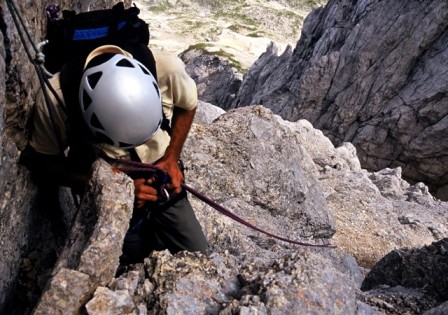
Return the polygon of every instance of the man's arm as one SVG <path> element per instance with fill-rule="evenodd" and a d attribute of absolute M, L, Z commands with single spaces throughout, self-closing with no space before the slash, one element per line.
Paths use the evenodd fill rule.
<path fill-rule="evenodd" d="M 166 187 L 175 194 L 181 193 L 181 185 L 184 179 L 178 163 L 180 158 L 183 147 L 191 127 L 196 112 L 196 108 L 188 111 L 174 106 L 173 118 L 172 119 L 171 140 L 162 159 L 157 164 L 158 166 L 166 170 L 171 178 L 171 182 Z"/>
<path fill-rule="evenodd" d="M 156 164 L 167 172 L 170 178 L 170 182 L 166 186 L 172 196 L 180 193 L 182 189 L 181 185 L 184 179 L 178 163 L 184 144 L 189 132 L 196 112 L 196 108 L 190 111 L 175 107 L 173 113 L 171 131 L 171 140 L 164 155 Z M 136 200 L 136 206 L 140 207 L 144 205 L 146 201 L 158 201 L 158 190 L 151 186 L 153 183 L 153 179 L 135 179 L 134 181 Z"/>
<path fill-rule="evenodd" d="M 178 164 L 181 153 L 193 121 L 196 111 L 198 99 L 196 83 L 193 80 L 187 73 L 185 69 L 185 65 L 179 57 L 161 52 L 153 51 L 156 62 L 159 87 L 161 89 L 163 105 L 167 111 L 167 116 L 171 121 L 171 139 L 163 157 L 155 163 L 163 169 L 167 171 L 171 181 L 166 186 L 172 196 L 182 191 L 181 185 L 183 181 L 183 175 Z M 153 201 L 153 197 L 150 196 L 150 187 L 142 185 L 140 186 L 147 191 L 146 200 Z M 144 199 L 139 199 L 139 187 L 136 186 L 136 197 L 138 204 L 142 204 Z M 172 116 L 170 115 L 172 109 Z"/>

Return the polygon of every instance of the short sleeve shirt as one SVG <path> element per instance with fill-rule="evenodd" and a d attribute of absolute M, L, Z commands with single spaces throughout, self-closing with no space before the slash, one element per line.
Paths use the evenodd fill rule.
<path fill-rule="evenodd" d="M 196 84 L 186 72 L 184 64 L 180 58 L 165 52 L 156 50 L 152 50 L 156 62 L 157 76 L 160 91 L 161 91 L 163 109 L 167 119 L 172 120 L 174 106 L 187 110 L 193 110 L 197 105 L 197 91 Z M 36 100 L 34 122 L 34 127 L 30 142 L 31 147 L 36 151 L 40 153 L 52 155 L 60 155 L 70 146 L 69 139 L 69 132 L 70 128 L 67 115 L 55 99 L 51 92 L 49 94 L 52 99 L 53 109 L 51 115 L 41 92 Z M 147 142 L 135 148 L 138 155 L 142 162 L 149 163 L 153 163 L 163 156 L 170 141 L 170 136 L 166 130 L 159 129 Z M 121 158 L 129 155 L 129 151 L 104 144 L 91 144 L 96 150 L 112 158 Z M 59 82 L 59 72 L 50 79 L 50 83 L 63 101 L 63 96 Z"/>

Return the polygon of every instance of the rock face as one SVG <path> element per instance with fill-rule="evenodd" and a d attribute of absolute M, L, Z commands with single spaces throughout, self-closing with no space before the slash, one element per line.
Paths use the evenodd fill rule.
<path fill-rule="evenodd" d="M 71 263 L 62 255 L 53 277 L 36 310 L 43 314 L 63 306 L 73 314 L 84 304 L 87 314 L 200 314 L 271 313 L 288 314 L 291 309 L 294 313 L 345 314 L 420 314 L 424 311 L 445 307 L 441 303 L 447 299 L 445 282 L 440 283 L 440 275 L 446 273 L 445 248 L 448 231 L 431 234 L 430 225 L 447 226 L 447 205 L 435 201 L 425 189 L 412 186 L 401 180 L 399 170 L 385 170 L 380 173 L 369 173 L 361 169 L 353 147 L 347 144 L 336 149 L 325 136 L 305 121 L 286 122 L 262 106 L 247 107 L 222 114 L 211 105 L 201 102 L 196 121 L 204 121 L 202 114 L 212 123 L 194 125 L 184 153 L 187 170 L 187 183 L 250 222 L 273 233 L 295 239 L 307 239 L 311 242 L 329 241 L 339 247 L 335 249 L 302 247 L 275 240 L 236 223 L 195 198 L 190 198 L 211 246 L 212 254 L 207 257 L 201 254 L 181 252 L 173 256 L 168 251 L 154 252 L 142 263 L 130 266 L 116 278 L 105 281 L 108 277 L 101 276 L 105 259 L 112 262 L 119 258 L 121 243 L 101 241 L 103 255 L 89 255 L 89 266 L 99 266 L 82 270 L 82 260 L 76 259 Z M 106 186 L 108 193 L 100 194 L 101 213 L 116 219 L 122 211 L 117 203 L 132 205 L 133 195 L 119 188 L 124 179 L 111 174 L 97 181 L 115 183 L 113 187 Z M 358 262 L 368 267 L 386 254 L 387 244 L 393 248 L 418 245 L 427 242 L 427 249 L 413 249 L 407 254 L 387 254 L 365 278 Z M 107 226 L 123 229 L 127 224 L 98 224 L 94 227 L 99 231 L 110 230 Z M 402 218 L 403 213 L 412 213 L 412 207 L 420 207 L 418 216 Z M 290 150 L 289 154 L 279 154 L 275 160 L 269 153 L 277 150 Z M 84 213 L 92 213 L 92 202 L 84 202 Z M 81 229 L 75 225 L 71 234 L 82 238 Z M 68 242 L 65 253 L 77 248 L 76 242 Z M 95 248 L 95 232 L 86 251 Z M 362 191 L 363 199 L 358 201 L 355 196 Z M 87 196 L 99 195 L 92 188 Z M 373 216 L 376 212 L 374 230 L 371 226 Z M 387 239 L 377 247 L 369 245 Z M 225 151 L 234 158 L 230 159 L 223 157 Z M 343 242 L 348 235 L 351 246 Z M 356 212 L 350 204 L 358 207 Z M 350 196 L 346 191 L 355 191 Z M 370 265 L 365 257 L 371 258 Z"/>
<path fill-rule="evenodd" d="M 0 192 L 2 198 L 0 205 L 0 242 L 3 252 L 0 267 L 0 313 L 4 313 L 3 309 L 7 303 L 8 297 L 14 295 L 15 285 L 19 272 L 21 261 L 25 254 L 38 242 L 44 241 L 52 244 L 54 240 L 44 234 L 48 231 L 48 214 L 40 212 L 36 209 L 36 189 L 32 182 L 26 169 L 18 163 L 20 152 L 24 147 L 27 140 L 26 123 L 37 94 L 39 84 L 32 64 L 28 59 L 7 5 L 4 0 L 0 5 L 0 64 L 0 76 L 5 79 L 0 81 Z M 26 0 L 22 1 L 14 1 L 34 41 L 38 43 L 42 36 L 45 26 L 45 2 L 36 0 Z M 114 1 L 100 0 L 94 1 L 58 1 L 62 7 L 78 10 L 89 5 L 93 8 L 101 8 Z"/>
<path fill-rule="evenodd" d="M 179 55 L 185 63 L 187 72 L 197 84 L 198 96 L 202 101 L 214 104 L 219 104 L 222 109 L 228 109 L 232 104 L 241 85 L 242 79 L 242 75 L 229 60 L 223 58 L 216 55 L 205 52 L 201 50 L 191 49 Z"/>
<path fill-rule="evenodd" d="M 32 69 L 24 53 L 15 30 L 4 25 L 12 25 L 10 14 L 3 14 L 0 71 L 4 72 L 6 80 L 0 87 L 0 103 L 1 172 L 0 234 L 3 253 L 1 265 L 0 292 L 0 313 L 29 313 L 34 306 L 36 313 L 46 314 L 54 312 L 100 314 L 249 314 L 294 313 L 387 314 L 442 314 L 447 308 L 446 286 L 436 281 L 447 272 L 445 246 L 448 235 L 448 205 L 435 199 L 423 183 L 410 184 L 402 179 L 402 168 L 398 167 L 369 172 L 362 168 L 354 145 L 344 141 L 337 147 L 307 120 L 285 121 L 264 106 L 252 106 L 224 112 L 202 101 L 183 155 L 187 165 L 186 180 L 191 185 L 253 224 L 277 235 L 318 244 L 331 242 L 337 249 L 301 247 L 275 240 L 236 223 L 195 198 L 190 198 L 213 252 L 207 257 L 197 253 L 154 252 L 141 264 L 134 265 L 114 276 L 133 200 L 131 180 L 98 161 L 93 183 L 108 183 L 104 185 L 91 185 L 63 252 L 58 252 L 49 229 L 48 219 L 36 208 L 36 191 L 25 168 L 17 164 L 20 150 L 26 141 L 24 125 L 37 91 Z M 42 277 L 37 268 L 50 251 L 55 256 L 48 277 Z M 40 12 L 43 3 L 29 0 L 19 2 L 21 12 Z M 44 293 L 29 286 L 20 292 L 20 271 L 42 288 L 46 282 Z M 40 35 L 44 17 L 27 14 L 26 22 Z M 105 1 L 71 1 L 73 8 L 102 7 Z M 438 259 L 437 276 L 423 268 Z M 41 299 L 17 299 L 10 303 L 17 292 L 28 297 L 35 295 Z M 365 2 L 365 14 L 374 10 L 376 2 Z M 289 49 L 282 55 L 285 60 L 293 57 L 296 52 Z M 259 69 L 259 75 L 269 81 L 269 71 Z M 70 208 L 70 201 L 63 196 L 63 206 Z M 328 7 L 339 13 L 333 1 Z M 74 209 L 65 209 L 70 217 Z M 38 246 L 41 251 L 28 252 Z M 327 12 L 320 10 L 311 17 Z M 263 87 L 255 80 L 253 86 Z"/>
<path fill-rule="evenodd" d="M 184 152 L 184 158 L 188 167 L 187 177 L 195 187 L 233 209 L 239 214 L 262 224 L 269 222 L 268 227 L 281 234 L 286 230 L 298 237 L 304 237 L 300 234 L 330 237 L 335 219 L 336 234 L 331 238 L 340 250 L 353 254 L 361 265 L 369 268 L 391 250 L 401 247 L 412 247 L 432 242 L 448 236 L 447 205 L 431 196 L 424 185 L 411 185 L 402 179 L 400 169 L 385 169 L 379 172 L 371 173 L 361 168 L 353 146 L 347 142 L 337 148 L 318 130 L 305 120 L 292 123 L 285 121 L 262 106 L 253 106 L 227 112 L 207 126 L 195 125 L 188 139 Z M 233 234 L 251 232 L 244 228 L 237 226 L 225 233 L 232 238 L 239 237 Z M 218 248 L 228 241 L 228 236 L 221 235 Z M 214 223 L 209 226 L 205 225 L 205 230 L 216 230 L 219 224 Z M 211 107 L 203 102 L 199 108 L 199 112 L 207 112 L 202 107 Z M 198 210 L 205 206 L 200 202 L 194 204 Z M 285 150 L 282 154 L 273 153 Z"/>
<path fill-rule="evenodd" d="M 361 287 L 363 291 L 372 290 L 366 296 L 375 292 L 379 293 L 381 290 L 383 295 L 392 295 L 395 291 L 387 288 L 410 288 L 419 293 L 411 295 L 417 298 L 414 303 L 407 303 L 417 312 L 422 312 L 425 307 L 425 303 L 429 304 L 434 301 L 446 301 L 448 297 L 448 280 L 446 272 L 448 265 L 448 258 L 447 251 L 448 239 L 445 239 L 419 249 L 402 249 L 393 251 L 380 260 L 364 280 Z M 428 312 L 428 314 L 443 314 L 447 310 L 446 306 L 441 305 L 440 307 Z M 401 290 L 395 290 L 398 294 Z"/>
<path fill-rule="evenodd" d="M 439 189 L 437 196 L 448 198 L 445 187 L 448 183 L 447 170 L 447 144 L 445 135 L 447 130 L 448 78 L 446 74 L 448 55 L 448 2 L 441 0 L 424 1 L 403 1 L 387 4 L 380 0 L 358 1 L 330 1 L 325 7 L 313 11 L 305 20 L 301 37 L 293 51 L 287 51 L 278 57 L 274 48 L 268 49 L 246 74 L 239 94 L 232 107 L 239 107 L 254 104 L 262 104 L 288 120 L 308 119 L 316 128 L 322 130 L 337 146 L 346 141 L 353 143 L 357 149 L 363 167 L 374 170 L 400 166 L 405 177 L 413 182 L 423 181 L 435 190 Z"/>
<path fill-rule="evenodd" d="M 88 192 L 84 197 L 64 249 L 61 253 L 53 270 L 53 274 L 48 286 L 32 314 L 81 314 L 81 308 L 89 301 L 97 287 L 107 285 L 113 278 L 118 267 L 122 244 L 129 225 L 129 221 L 132 215 L 134 194 L 133 181 L 126 175 L 113 170 L 111 166 L 102 160 L 98 160 L 93 166 L 93 173 L 91 182 L 89 183 Z"/>
<path fill-rule="evenodd" d="M 444 239 L 429 246 L 426 246 L 420 249 L 402 249 L 393 251 L 380 260 L 363 282 L 361 289 L 368 290 L 380 285 L 401 286 L 424 289 L 427 294 L 440 301 L 444 301 L 448 299 L 448 276 L 444 271 L 448 266 L 448 257 L 447 252 L 448 240 Z"/>

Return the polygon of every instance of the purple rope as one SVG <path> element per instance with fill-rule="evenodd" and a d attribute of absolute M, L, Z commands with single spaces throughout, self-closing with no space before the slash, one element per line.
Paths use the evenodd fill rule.
<path fill-rule="evenodd" d="M 297 245 L 311 247 L 316 247 L 335 248 L 336 246 L 329 244 L 312 244 L 293 240 L 276 235 L 261 229 L 254 225 L 246 221 L 229 210 L 214 201 L 202 193 L 196 190 L 183 182 L 182 187 L 187 191 L 216 210 L 222 214 L 227 216 L 235 221 L 252 229 L 273 238 L 286 242 Z M 119 164 L 126 164 L 130 167 L 116 167 L 120 170 L 126 173 L 139 171 L 142 172 L 161 172 L 165 176 L 167 176 L 167 172 L 160 168 L 152 164 L 143 163 L 134 161 L 124 160 L 112 160 Z"/>

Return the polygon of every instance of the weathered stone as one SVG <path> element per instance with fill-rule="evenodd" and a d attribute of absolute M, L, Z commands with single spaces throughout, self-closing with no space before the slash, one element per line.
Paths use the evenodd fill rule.
<path fill-rule="evenodd" d="M 54 275 L 50 286 L 44 294 L 46 303 L 39 302 L 37 307 L 42 313 L 52 313 L 51 298 L 61 299 L 70 304 L 73 298 L 73 308 L 69 307 L 69 312 L 77 313 L 83 304 L 88 301 L 85 297 L 90 297 L 98 286 L 108 285 L 114 277 L 119 264 L 119 257 L 121 256 L 123 240 L 128 228 L 133 209 L 134 189 L 132 180 L 124 174 L 112 168 L 108 163 L 100 159 L 93 164 L 92 177 L 70 234 L 69 239 L 54 268 Z M 80 286 L 78 293 L 71 298 L 70 295 L 64 296 L 65 291 L 60 291 L 60 287 L 76 285 L 80 280 L 77 279 L 76 274 L 81 274 L 84 285 L 84 292 Z M 70 278 L 59 277 L 60 272 L 66 273 L 66 269 L 80 271 Z M 81 302 L 79 297 L 81 294 L 83 298 Z M 56 300 L 54 304 L 59 307 Z"/>
<path fill-rule="evenodd" d="M 199 101 L 198 104 L 194 120 L 194 123 L 201 125 L 209 125 L 221 115 L 225 113 L 225 111 L 221 108 L 205 102 Z"/>
<path fill-rule="evenodd" d="M 101 315 L 106 314 L 111 315 L 115 315 L 132 314 L 138 315 L 142 314 L 138 312 L 127 290 L 120 290 L 112 291 L 107 288 L 103 287 L 98 287 L 95 292 L 93 297 L 86 305 L 86 310 L 89 315 Z"/>
<path fill-rule="evenodd" d="M 211 125 L 194 125 L 184 151 L 184 160 L 188 168 L 187 182 L 244 218 L 268 231 L 293 238 L 298 238 L 314 227 L 307 227 L 307 223 L 297 223 L 295 216 L 275 215 L 284 208 L 294 213 L 297 192 L 300 188 L 300 181 L 280 171 L 300 165 L 302 178 L 313 184 L 314 190 L 308 191 L 304 202 L 314 203 L 318 210 L 323 212 L 326 206 L 317 206 L 320 197 L 312 194 L 318 190 L 336 220 L 336 233 L 332 240 L 340 249 L 353 254 L 361 265 L 370 267 L 390 251 L 403 246 L 411 247 L 424 245 L 448 236 L 447 204 L 436 200 L 421 186 L 413 186 L 403 180 L 399 169 L 370 173 L 361 168 L 353 145 L 346 143 L 337 148 L 318 130 L 305 120 L 294 122 L 285 121 L 263 108 L 254 106 L 243 108 L 223 114 Z M 253 252 L 254 243 L 269 256 L 269 249 L 277 242 L 232 221 L 192 198 L 194 204 L 213 249 L 226 247 L 233 255 Z M 293 148 L 290 153 L 269 155 L 269 148 Z M 401 223 L 407 218 L 420 221 L 418 225 Z M 310 222 L 318 222 L 318 216 L 310 215 Z M 260 190 L 264 185 L 273 189 Z M 241 234 L 249 235 L 247 239 L 241 238 Z M 260 130 L 267 130 L 265 137 Z M 281 180 L 277 177 L 279 173 L 283 174 Z M 304 207 L 300 203 L 298 209 Z"/>
<path fill-rule="evenodd" d="M 322 314 L 330 313 L 339 314 L 355 314 L 357 308 L 355 296 L 356 285 L 349 277 L 333 268 L 333 264 L 328 261 L 317 251 L 299 249 L 295 253 L 286 255 L 281 258 L 266 264 L 248 265 L 242 268 L 241 273 L 242 291 L 243 297 L 239 304 L 255 307 L 259 306 L 262 314 L 264 309 L 268 309 L 269 313 L 282 314 L 307 314 L 311 313 Z M 248 297 L 256 303 L 248 303 Z"/>
<path fill-rule="evenodd" d="M 51 280 L 46 291 L 42 296 L 34 312 L 36 315 L 59 314 L 81 314 L 81 309 L 86 302 L 91 298 L 92 294 L 96 287 L 89 276 L 79 271 L 62 268 L 58 272 Z"/>
<path fill-rule="evenodd" d="M 334 222 L 316 178 L 317 171 L 311 158 L 287 127 L 283 126 L 270 112 L 261 107 L 254 107 L 250 109 L 220 116 L 218 120 L 207 128 L 197 127 L 192 131 L 184 151 L 184 155 L 190 169 L 195 175 L 192 181 L 198 190 L 205 191 L 216 200 L 223 203 L 262 229 L 264 222 L 269 222 L 269 227 L 264 227 L 276 234 L 283 234 L 287 230 L 290 238 L 329 239 L 334 232 Z"/>
<path fill-rule="evenodd" d="M 448 247 L 448 239 L 443 239 L 430 245 L 417 249 L 404 249 L 396 250 L 388 254 L 378 262 L 365 278 L 361 287 L 362 290 L 369 290 L 379 285 L 398 286 L 398 285 L 409 288 L 419 288 L 428 295 L 439 301 L 444 301 L 448 300 L 448 275 L 446 271 L 448 267 L 448 257 L 447 253 Z"/>
<path fill-rule="evenodd" d="M 448 302 L 444 302 L 438 306 L 427 311 L 422 314 L 424 315 L 441 315 L 448 314 Z"/>
<path fill-rule="evenodd" d="M 119 258 L 121 254 L 121 247 L 132 213 L 134 188 L 132 180 L 124 174 L 114 169 L 107 163 L 100 159 L 94 163 L 91 181 L 87 192 L 84 197 L 74 225 L 70 234 L 68 243 L 59 258 L 55 270 L 62 267 L 75 269 L 90 275 L 103 285 L 109 282 L 113 277 L 118 266 Z"/>
<path fill-rule="evenodd" d="M 425 294 L 424 290 L 411 288 L 407 288 L 400 286 L 391 287 L 386 285 L 379 286 L 367 292 L 364 292 L 358 295 L 358 299 L 378 310 L 380 310 L 387 314 L 421 314 L 425 311 L 432 308 L 438 304 L 434 298 Z"/>
<path fill-rule="evenodd" d="M 301 37 L 294 50 L 277 57 L 277 51 L 271 47 L 260 58 L 245 75 L 242 86 L 232 107 L 262 104 L 288 120 L 306 119 L 323 132 L 338 146 L 343 142 L 352 142 L 356 147 L 363 167 L 375 171 L 388 167 L 402 166 L 404 177 L 415 182 L 423 182 L 435 189 L 448 185 L 447 141 L 445 135 L 448 124 L 446 119 L 448 82 L 446 74 L 448 55 L 448 5 L 446 1 L 436 0 L 421 2 L 408 0 L 386 5 L 380 0 L 344 1 L 329 1 L 327 5 L 310 13 L 304 23 Z M 439 197 L 447 199 L 446 190 L 441 189 Z"/>
<path fill-rule="evenodd" d="M 157 298 L 153 310 L 154 313 L 172 314 L 217 314 L 221 307 L 221 304 L 230 300 L 238 293 L 239 284 L 235 270 L 230 270 L 225 260 L 220 262 L 219 268 L 215 263 L 213 259 L 209 259 L 200 254 L 192 253 L 180 253 L 173 256 L 167 251 L 162 252 L 154 252 L 145 262 L 146 269 L 150 279 L 154 283 L 156 288 L 154 292 Z"/>
<path fill-rule="evenodd" d="M 198 50 L 193 49 L 182 53 L 181 57 L 186 64 L 186 71 L 197 84 L 198 94 L 199 98 L 203 101 L 218 105 L 224 109 L 228 109 L 234 100 L 239 89 L 243 78 L 242 74 L 232 65 L 230 61 L 222 57 Z"/>

